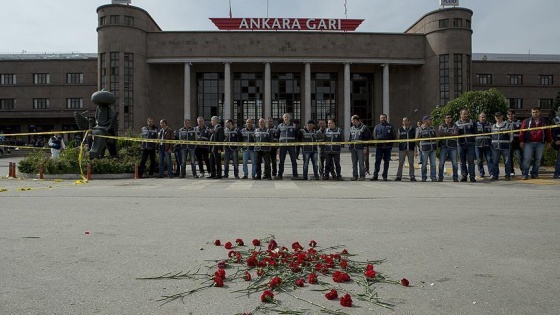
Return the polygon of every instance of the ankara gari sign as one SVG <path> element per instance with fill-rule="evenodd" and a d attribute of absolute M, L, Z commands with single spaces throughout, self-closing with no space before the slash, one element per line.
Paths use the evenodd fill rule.
<path fill-rule="evenodd" d="M 235 30 L 258 31 L 355 31 L 358 26 L 365 20 L 361 19 L 335 19 L 313 18 L 209 18 L 217 26 L 219 30 Z"/>

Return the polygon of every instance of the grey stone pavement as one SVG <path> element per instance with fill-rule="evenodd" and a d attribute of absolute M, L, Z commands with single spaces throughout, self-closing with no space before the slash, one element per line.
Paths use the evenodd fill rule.
<path fill-rule="evenodd" d="M 342 154 L 344 181 L 275 181 L 188 179 L 94 179 L 86 184 L 75 185 L 73 180 L 0 179 L 0 236 L 0 314 L 232 314 L 252 311 L 259 303 L 260 294 L 242 295 L 230 293 L 237 286 L 228 282 L 224 288 L 212 288 L 164 305 L 155 301 L 163 295 L 177 293 L 198 287 L 198 283 L 187 280 L 142 281 L 135 278 L 196 269 L 209 265 L 208 260 L 224 259 L 228 251 L 211 243 L 216 239 L 224 241 L 242 238 L 246 241 L 274 235 L 279 243 L 288 245 L 295 241 L 306 244 L 313 238 L 322 246 L 344 245 L 356 260 L 385 259 L 375 270 L 396 281 L 406 276 L 412 287 L 384 284 L 375 285 L 380 298 L 396 305 L 392 311 L 354 299 L 353 308 L 341 308 L 338 302 L 330 302 L 308 285 L 296 293 L 330 309 L 339 309 L 349 314 L 558 314 L 560 307 L 560 210 L 559 181 L 551 179 L 550 169 L 543 170 L 541 180 L 453 183 L 447 175 L 444 182 L 350 182 L 350 155 Z M 316 314 L 319 310 L 281 293 L 277 298 L 285 308 Z M 6 175 L 8 162 L 19 160 L 9 156 L 0 159 L 0 175 Z M 389 175 L 393 179 L 398 162 L 392 161 Z M 352 284 L 342 284 L 339 293 L 353 288 Z"/>

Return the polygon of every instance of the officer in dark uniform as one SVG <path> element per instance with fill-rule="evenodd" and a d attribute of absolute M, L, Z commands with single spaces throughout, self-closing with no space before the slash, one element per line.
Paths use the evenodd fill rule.
<path fill-rule="evenodd" d="M 493 157 L 493 165 L 492 167 L 493 171 L 491 180 L 497 180 L 499 177 L 499 163 L 500 157 L 503 157 L 505 168 L 505 177 L 506 181 L 510 180 L 511 169 L 510 150 L 513 137 L 513 133 L 503 133 L 508 131 L 512 131 L 513 126 L 508 122 L 503 120 L 503 116 L 501 112 L 496 112 L 495 115 L 496 123 L 491 126 L 491 130 L 492 134 L 491 139 L 491 148 Z"/>
<path fill-rule="evenodd" d="M 154 174 L 156 163 L 156 150 L 157 142 L 141 142 L 141 148 L 142 152 L 141 161 L 139 167 L 139 177 L 141 178 L 143 175 L 145 170 L 146 164 L 148 157 L 150 160 L 150 164 L 149 175 L 151 178 Z M 158 128 L 154 124 L 154 119 L 150 117 L 147 120 L 147 125 L 141 128 L 141 137 L 144 139 L 158 139 Z"/>
<path fill-rule="evenodd" d="M 402 177 L 403 167 L 405 162 L 405 158 L 409 159 L 408 160 L 409 166 L 409 175 L 410 181 L 416 181 L 415 176 L 414 161 L 414 157 L 417 153 L 416 148 L 416 144 L 414 141 L 416 134 L 415 129 L 411 125 L 409 117 L 403 117 L 402 122 L 402 126 L 398 130 L 398 140 L 412 140 L 405 142 L 399 142 L 399 163 L 396 176 L 395 181 L 401 181 Z"/>
<path fill-rule="evenodd" d="M 189 156 L 192 173 L 194 178 L 200 178 L 197 174 L 195 160 L 195 153 L 196 145 L 191 143 L 187 144 L 180 144 L 180 178 L 184 178 L 186 175 L 186 167 L 187 155 Z M 178 140 L 182 140 L 191 142 L 197 140 L 197 134 L 195 129 L 191 125 L 191 119 L 184 119 L 184 126 L 177 131 L 178 135 Z"/>
<path fill-rule="evenodd" d="M 224 168 L 224 178 L 229 178 L 229 161 L 231 160 L 233 164 L 234 174 L 235 178 L 239 180 L 238 152 L 240 148 L 236 145 L 231 144 L 238 142 L 242 142 L 242 137 L 241 133 L 239 129 L 233 125 L 233 121 L 229 118 L 225 123 L 225 127 L 224 134 L 225 138 L 224 142 L 226 143 L 225 147 Z"/>
<path fill-rule="evenodd" d="M 297 135 L 297 129 L 295 124 L 290 121 L 290 115 L 286 113 L 283 116 L 284 123 L 279 124 L 277 134 L 280 143 L 295 143 Z M 292 174 L 294 179 L 298 179 L 298 174 L 296 156 L 296 150 L 295 146 L 284 146 L 279 148 L 280 154 L 280 158 L 278 170 L 278 174 L 276 179 L 282 180 L 284 171 L 284 164 L 287 152 L 289 153 L 292 166 Z"/>
<path fill-rule="evenodd" d="M 458 135 L 463 137 L 458 138 L 460 160 L 461 162 L 461 173 L 462 177 L 460 181 L 466 183 L 468 174 L 471 182 L 476 182 L 475 175 L 474 154 L 475 156 L 475 141 L 474 136 L 476 133 L 475 125 L 472 119 L 469 118 L 469 113 L 467 109 L 463 109 L 460 113 L 460 118 L 455 124 L 458 129 Z"/>
<path fill-rule="evenodd" d="M 421 170 L 422 182 L 426 182 L 427 178 L 427 167 L 428 161 L 430 164 L 430 177 L 433 182 L 437 181 L 436 174 L 436 157 L 437 143 L 435 139 L 436 135 L 436 132 L 434 128 L 431 124 L 431 116 L 425 115 L 422 119 L 422 124 L 416 131 L 416 139 L 420 139 L 418 146 L 423 157 L 423 162 Z"/>
<path fill-rule="evenodd" d="M 453 137 L 451 138 L 443 139 L 439 141 L 440 152 L 439 171 L 438 181 L 442 182 L 444 177 L 444 167 L 446 159 L 449 158 L 452 165 L 452 177 L 454 182 L 458 182 L 457 148 L 457 140 L 458 130 L 457 126 L 453 122 L 451 114 L 446 114 L 444 118 L 444 122 L 439 126 L 437 133 L 438 137 Z"/>
<path fill-rule="evenodd" d="M 324 175 L 323 180 L 328 180 L 329 178 L 328 174 L 335 172 L 336 177 L 332 178 L 341 181 L 343 180 L 341 173 L 340 159 L 341 145 L 339 144 L 335 144 L 329 145 L 328 142 L 342 142 L 344 139 L 344 134 L 342 129 L 336 126 L 336 120 L 332 118 L 328 120 L 328 127 L 324 133 L 326 145 L 325 144 L 326 167 Z"/>
<path fill-rule="evenodd" d="M 361 181 L 365 180 L 366 172 L 364 162 L 364 154 L 366 150 L 367 146 L 363 144 L 350 144 L 349 149 L 352 158 L 353 176 L 351 180 L 355 181 L 359 179 Z M 349 140 L 352 142 L 357 141 L 366 141 L 371 139 L 371 135 L 368 127 L 361 122 L 358 115 L 352 115 L 351 120 L 352 125 L 350 128 L 350 136 Z"/>
<path fill-rule="evenodd" d="M 247 145 L 242 147 L 243 157 L 243 169 L 244 175 L 242 179 L 248 179 L 248 160 L 250 159 L 252 164 L 251 169 L 251 176 L 254 178 L 256 175 L 256 163 L 257 163 L 255 155 L 254 146 L 249 146 Z M 255 130 L 252 119 L 246 119 L 246 127 L 241 130 L 243 142 L 248 143 L 254 143 L 255 141 L 254 134 Z"/>
<path fill-rule="evenodd" d="M 370 181 L 377 181 L 382 159 L 384 163 L 382 175 L 384 181 L 388 180 L 387 179 L 390 159 L 393 143 L 391 142 L 376 143 L 376 154 L 374 174 Z M 396 132 L 392 124 L 387 121 L 387 114 L 380 114 L 380 123 L 376 125 L 373 132 L 373 136 L 375 140 L 394 140 Z"/>
<path fill-rule="evenodd" d="M 480 177 L 483 178 L 485 177 L 485 173 L 483 163 L 484 157 L 486 157 L 488 172 L 491 177 L 494 172 L 492 169 L 493 161 L 492 163 L 491 135 L 479 135 L 482 134 L 490 134 L 492 125 L 486 120 L 486 114 L 483 112 L 479 114 L 479 119 L 475 125 L 477 137 L 476 135 L 475 140 L 475 155 L 477 160 L 478 172 Z"/>
<path fill-rule="evenodd" d="M 277 159 L 278 147 L 276 146 L 272 146 L 270 151 L 271 159 L 272 176 L 276 177 L 277 175 Z M 272 142 L 276 143 L 279 141 L 276 137 L 277 133 L 278 135 L 278 130 L 277 126 L 275 126 L 273 118 L 269 117 L 267 119 L 268 124 L 268 128 L 269 130 L 273 136 Z"/>
<path fill-rule="evenodd" d="M 516 157 L 519 163 L 519 169 L 522 173 L 523 163 L 523 151 L 520 147 L 519 135 L 519 131 L 521 128 L 522 121 L 515 119 L 515 111 L 511 110 L 508 110 L 507 115 L 507 122 L 511 124 L 514 131 L 513 135 L 513 139 L 511 144 L 510 155 L 511 167 L 511 171 L 510 176 L 515 176 L 514 160 L 514 156 Z"/>
<path fill-rule="evenodd" d="M 302 149 L 303 155 L 303 179 L 308 181 L 308 173 L 309 161 L 311 161 L 313 169 L 314 179 L 319 181 L 319 176 L 317 164 L 317 155 L 318 151 L 316 143 L 317 143 L 319 137 L 317 132 L 314 128 L 316 123 L 312 120 L 309 120 L 304 128 L 300 130 L 300 137 L 302 142 L 311 145 L 303 145 Z"/>
<path fill-rule="evenodd" d="M 211 174 L 211 164 L 209 158 L 209 145 L 197 145 L 195 152 L 198 163 L 200 173 L 203 178 L 205 173 L 204 174 L 203 161 L 206 166 L 208 174 Z M 210 129 L 205 125 L 205 121 L 203 117 L 197 117 L 197 126 L 195 129 L 199 141 L 209 141 L 210 137 Z"/>
<path fill-rule="evenodd" d="M 222 174 L 221 153 L 223 150 L 223 145 L 213 145 L 211 148 L 210 160 L 211 166 L 211 175 L 207 178 L 218 179 L 222 179 Z M 224 128 L 220 124 L 219 117 L 213 116 L 211 119 L 212 128 L 212 132 L 210 137 L 210 141 L 215 142 L 224 142 L 225 137 L 224 132 Z"/>
<path fill-rule="evenodd" d="M 258 122 L 258 128 L 254 130 L 255 144 L 254 149 L 256 156 L 256 161 L 252 161 L 256 164 L 256 176 L 252 179 L 258 180 L 262 179 L 266 179 L 271 180 L 272 178 L 271 174 L 270 157 L 271 148 L 270 144 L 272 140 L 272 136 L 270 132 L 266 127 L 267 123 L 262 117 Z M 264 176 L 262 178 L 262 168 L 261 163 L 264 162 L 265 167 Z"/>

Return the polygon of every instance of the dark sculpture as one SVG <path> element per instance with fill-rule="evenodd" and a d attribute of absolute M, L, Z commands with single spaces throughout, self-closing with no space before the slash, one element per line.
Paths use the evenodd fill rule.
<path fill-rule="evenodd" d="M 108 149 L 111 157 L 117 157 L 117 139 L 109 139 L 101 136 L 116 136 L 118 128 L 118 112 L 116 113 L 111 109 L 111 105 L 115 104 L 116 98 L 112 93 L 104 90 L 93 93 L 91 99 L 93 103 L 97 105 L 95 117 L 96 125 L 92 128 L 93 142 L 90 149 L 90 159 L 101 158 L 105 157 L 105 149 Z M 92 124 L 88 118 L 84 116 L 85 113 L 74 112 L 74 116 L 77 124 L 80 129 L 85 130 L 90 129 Z"/>

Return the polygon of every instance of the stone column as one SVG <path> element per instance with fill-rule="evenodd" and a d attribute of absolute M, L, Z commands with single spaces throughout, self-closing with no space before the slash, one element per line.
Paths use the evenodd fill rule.
<path fill-rule="evenodd" d="M 191 119 L 191 74 L 190 63 L 186 62 L 188 63 L 184 63 L 184 119 Z"/>
<path fill-rule="evenodd" d="M 272 95 L 271 88 L 271 65 L 270 61 L 265 63 L 264 84 L 264 116 L 265 120 L 268 117 L 272 117 L 271 100 Z"/>
<path fill-rule="evenodd" d="M 383 113 L 387 115 L 387 120 L 390 121 L 390 108 L 389 89 L 389 65 L 384 63 L 383 68 Z"/>
<path fill-rule="evenodd" d="M 303 126 L 307 121 L 311 119 L 311 72 L 310 63 L 305 63 L 304 74 L 304 97 L 305 109 L 305 113 L 304 117 L 301 117 L 301 125 Z"/>
<path fill-rule="evenodd" d="M 224 107 L 221 119 L 225 120 L 226 119 L 232 119 L 231 114 L 232 116 L 232 106 L 231 101 L 232 97 L 231 90 L 231 63 L 227 62 L 226 61 L 224 68 Z"/>
<path fill-rule="evenodd" d="M 345 62 L 344 67 L 344 110 L 343 121 L 337 122 L 342 126 L 344 126 L 345 132 L 345 140 L 348 140 L 350 135 L 349 131 L 350 127 L 351 109 L 351 87 L 350 68 L 350 64 Z"/>

